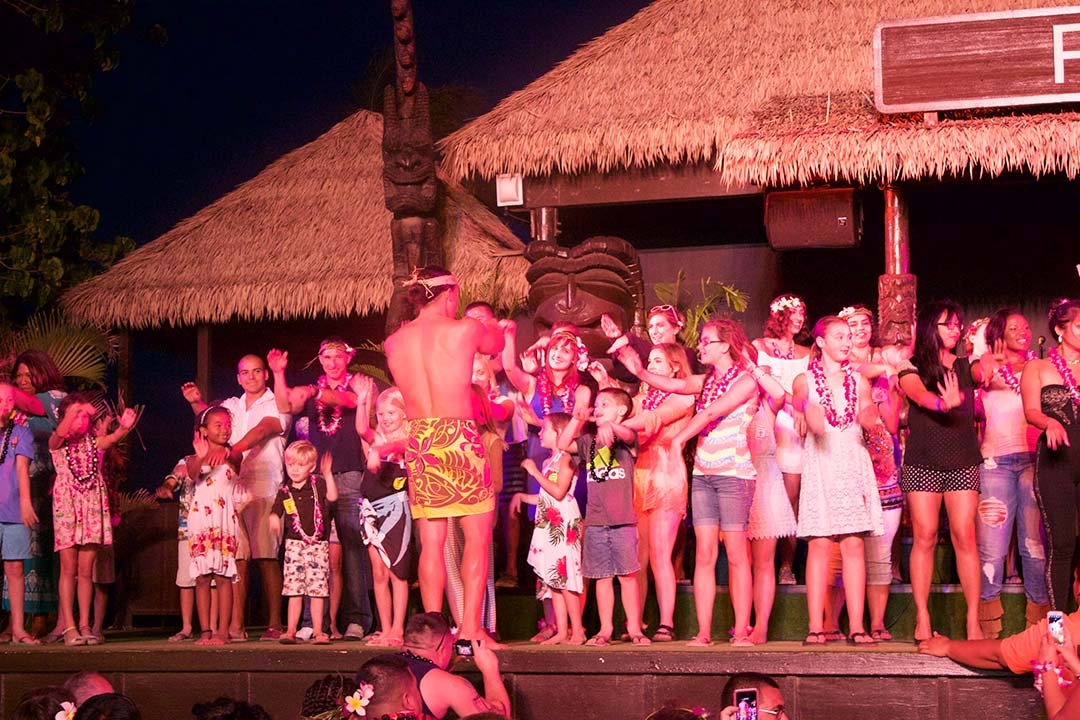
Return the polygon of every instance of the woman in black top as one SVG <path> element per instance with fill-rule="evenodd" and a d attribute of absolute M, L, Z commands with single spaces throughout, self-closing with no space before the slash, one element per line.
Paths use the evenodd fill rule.
<path fill-rule="evenodd" d="M 966 358 L 958 358 L 954 352 L 961 335 L 963 324 L 958 306 L 950 301 L 929 303 L 917 316 L 914 353 L 910 362 L 899 370 L 899 387 L 910 402 L 909 425 L 910 431 L 902 467 L 900 483 L 910 510 L 913 531 L 910 570 L 913 598 L 916 606 L 915 643 L 931 638 L 932 632 L 928 603 L 941 504 L 945 504 L 960 582 L 965 597 L 967 638 L 982 639 L 978 618 L 980 572 L 975 533 L 975 516 L 978 502 L 980 453 L 974 418 L 974 391 L 971 367 Z"/>
<path fill-rule="evenodd" d="M 1029 423 L 1042 431 L 1038 441 L 1034 486 L 1047 537 L 1046 573 L 1051 605 L 1054 609 L 1065 610 L 1069 598 L 1071 574 L 1076 538 L 1075 528 L 1080 509 L 1080 352 L 1080 298 L 1055 302 L 1049 312 L 1049 327 L 1059 346 L 1050 350 L 1046 359 L 1029 361 L 1021 378 L 1020 389 L 1026 417 Z"/>

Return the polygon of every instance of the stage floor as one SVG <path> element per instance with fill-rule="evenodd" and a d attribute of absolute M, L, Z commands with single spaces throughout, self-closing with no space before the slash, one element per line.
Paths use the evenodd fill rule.
<path fill-rule="evenodd" d="M 514 717 L 524 720 L 582 720 L 586 718 L 643 718 L 668 700 L 718 711 L 718 695 L 727 676 L 741 670 L 769 674 L 780 682 L 791 716 L 803 720 L 846 720 L 850 718 L 890 718 L 918 720 L 956 720 L 981 717 L 1038 717 L 1041 705 L 1028 676 L 972 670 L 945 659 L 919 655 L 911 643 L 891 642 L 867 647 L 836 644 L 810 649 L 797 642 L 779 641 L 747 649 L 719 643 L 707 648 L 689 648 L 684 642 L 658 643 L 643 648 L 620 642 L 604 648 L 568 648 L 515 643 L 499 653 L 501 668 L 514 705 Z M 0 653 L 0 718 L 7 718 L 23 692 L 30 688 L 56 683 L 78 670 L 98 670 L 138 703 L 146 720 L 189 718 L 191 704 L 226 695 L 263 704 L 276 720 L 297 718 L 304 690 L 311 682 L 328 673 L 353 674 L 367 658 L 387 651 L 355 642 L 337 642 L 329 646 L 295 645 L 254 641 L 207 648 L 165 641 L 166 636 L 140 632 L 111 634 L 107 643 L 96 647 L 4 646 Z M 468 674 L 472 663 L 465 661 L 460 670 Z"/>

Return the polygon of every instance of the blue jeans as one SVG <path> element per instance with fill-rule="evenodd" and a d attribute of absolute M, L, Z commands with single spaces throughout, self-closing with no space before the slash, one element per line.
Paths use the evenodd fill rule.
<path fill-rule="evenodd" d="M 1016 453 L 999 457 L 985 459 L 980 469 L 981 485 L 976 522 L 977 543 L 982 573 L 980 600 L 991 600 L 1000 596 L 1006 557 L 1015 525 L 1026 595 L 1031 602 L 1041 604 L 1049 602 L 1045 574 L 1045 547 L 1040 513 L 1034 495 L 1035 453 Z"/>
<path fill-rule="evenodd" d="M 335 480 L 339 492 L 334 515 L 342 550 L 342 602 L 338 627 L 344 631 L 349 624 L 359 624 L 367 635 L 372 629 L 374 622 L 369 594 L 372 587 L 371 571 L 369 555 L 361 534 L 362 523 L 359 510 L 360 490 L 363 473 L 358 471 L 335 473 Z"/>

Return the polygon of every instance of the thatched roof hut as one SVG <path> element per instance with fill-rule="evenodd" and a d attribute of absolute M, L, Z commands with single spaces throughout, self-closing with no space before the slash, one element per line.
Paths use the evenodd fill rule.
<path fill-rule="evenodd" d="M 1036 176 L 1059 171 L 1074 177 L 1080 158 L 1080 112 L 972 112 L 944 114 L 936 126 L 925 123 L 922 115 L 881 116 L 873 105 L 873 30 L 879 21 L 1071 4 L 1065 0 L 806 0 L 657 0 L 630 19 L 582 47 L 561 64 L 442 142 L 445 171 L 459 178 L 515 172 L 536 176 L 614 171 L 663 164 L 709 163 L 726 183 L 783 186 L 823 181 L 858 183 L 1024 171 Z"/>
<path fill-rule="evenodd" d="M 223 322 L 230 319 L 271 320 L 362 314 L 386 308 L 392 293 L 391 216 L 383 203 L 380 115 L 359 111 L 310 143 L 283 156 L 257 175 L 147 245 L 139 248 L 103 274 L 77 286 L 62 298 L 64 309 L 76 320 L 132 329 Z M 522 243 L 490 212 L 453 180 L 440 174 L 442 195 L 439 210 L 449 268 L 461 279 L 465 294 L 507 304 L 528 294 Z"/>

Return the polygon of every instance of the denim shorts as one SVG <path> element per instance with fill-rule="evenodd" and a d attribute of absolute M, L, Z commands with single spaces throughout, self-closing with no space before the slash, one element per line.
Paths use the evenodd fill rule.
<path fill-rule="evenodd" d="M 716 475 L 705 476 L 693 475 L 691 483 L 691 503 L 694 526 L 719 525 L 720 530 L 727 532 L 743 532 L 748 530 L 750 509 L 754 492 L 755 480 L 728 476 Z"/>
<path fill-rule="evenodd" d="M 25 560 L 31 558 L 31 542 L 30 531 L 23 523 L 0 523 L 0 557 L 6 561 Z"/>
<path fill-rule="evenodd" d="M 622 525 L 618 526 L 586 526 L 584 536 L 582 567 L 584 577 L 597 579 L 631 575 L 639 571 L 637 527 L 633 525 Z"/>

